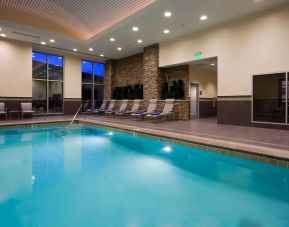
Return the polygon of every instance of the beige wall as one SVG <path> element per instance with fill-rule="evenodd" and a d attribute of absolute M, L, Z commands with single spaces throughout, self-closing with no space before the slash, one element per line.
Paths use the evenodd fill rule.
<path fill-rule="evenodd" d="M 31 45 L 24 45 L 21 43 L 8 41 L 5 39 L 0 39 L 0 97 L 32 97 L 32 49 Z"/>
<path fill-rule="evenodd" d="M 66 55 L 65 57 L 64 55 L 64 98 L 81 98 L 81 58 L 73 56 Z"/>
<path fill-rule="evenodd" d="M 204 59 L 205 58 L 218 56 L 218 96 L 251 95 L 252 91 L 252 75 L 279 71 L 289 71 L 289 5 L 278 8 L 231 23 L 214 28 L 201 33 L 186 36 L 160 44 L 160 66 L 165 66 L 193 61 L 195 52 L 202 51 Z"/>
<path fill-rule="evenodd" d="M 30 44 L 20 42 L 16 42 L 6 39 L 0 39 L 0 97 L 32 97 L 32 48 Z M 97 61 L 97 60 L 90 57 L 74 55 L 61 51 L 52 49 L 47 47 L 38 47 L 33 49 L 33 50 L 41 52 L 60 55 L 64 57 L 64 98 L 81 98 L 81 60 L 84 59 L 88 60 Z"/>
<path fill-rule="evenodd" d="M 199 88 L 201 92 L 202 90 L 202 95 L 200 95 L 200 98 L 210 98 L 217 97 L 217 72 L 211 70 L 205 69 L 203 69 L 198 66 L 194 65 L 190 65 L 190 71 L 189 75 L 190 79 L 190 84 L 192 83 L 199 84 Z"/>

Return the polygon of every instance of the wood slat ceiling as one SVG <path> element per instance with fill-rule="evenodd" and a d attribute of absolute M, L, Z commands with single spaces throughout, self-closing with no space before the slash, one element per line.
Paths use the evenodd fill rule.
<path fill-rule="evenodd" d="M 21 15 L 30 16 L 33 18 L 32 23 L 26 25 L 33 26 L 33 20 L 41 19 L 45 21 L 45 23 L 51 25 L 56 24 L 73 34 L 77 38 L 83 40 L 87 40 L 95 36 L 132 15 L 157 1 L 158 0 L 0 0 L 0 8 L 8 10 L 12 10 L 18 13 L 16 17 L 20 17 L 14 21 L 19 22 Z M 24 21 L 28 20 L 21 20 Z"/>

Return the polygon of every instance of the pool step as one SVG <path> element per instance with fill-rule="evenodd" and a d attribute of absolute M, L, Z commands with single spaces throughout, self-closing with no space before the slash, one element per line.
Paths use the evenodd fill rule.
<path fill-rule="evenodd" d="M 71 134 L 73 132 L 79 131 L 79 129 L 82 130 L 83 128 L 83 126 L 79 124 L 74 124 L 69 127 L 60 128 L 55 131 L 55 134 L 58 136 L 64 136 L 68 134 Z"/>

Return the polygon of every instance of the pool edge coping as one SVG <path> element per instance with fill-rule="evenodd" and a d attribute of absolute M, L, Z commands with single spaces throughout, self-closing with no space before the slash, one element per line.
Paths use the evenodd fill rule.
<path fill-rule="evenodd" d="M 133 126 L 121 124 L 94 120 L 83 120 L 79 119 L 75 121 L 83 124 L 90 124 L 127 131 L 144 135 L 153 136 L 159 138 L 168 139 L 181 144 L 187 145 L 191 144 L 200 145 L 200 147 L 193 146 L 191 147 L 203 149 L 207 151 L 233 156 L 265 163 L 289 168 L 289 151 L 284 150 L 275 148 L 263 147 L 264 146 L 246 144 L 235 142 L 228 141 L 224 141 L 219 139 L 207 138 L 199 136 L 190 135 L 167 131 L 164 131 L 142 127 L 140 128 Z"/>
<path fill-rule="evenodd" d="M 200 136 L 191 135 L 168 131 L 154 129 L 142 127 L 138 127 L 134 126 L 96 120 L 80 119 L 76 119 L 75 123 L 81 124 L 85 124 L 110 128 L 127 132 L 135 133 L 156 139 L 161 139 L 168 140 L 171 142 L 200 149 L 211 152 L 237 157 L 242 159 L 246 159 L 264 163 L 282 167 L 286 167 L 289 168 L 289 151 L 281 149 L 248 144 L 229 141 L 225 141 L 220 139 L 208 138 Z M 3 124 L 0 125 L 0 129 L 3 128 L 12 128 L 22 126 L 26 126 L 60 124 L 67 124 L 72 120 L 65 120 L 46 120 L 31 122 L 19 122 Z"/>

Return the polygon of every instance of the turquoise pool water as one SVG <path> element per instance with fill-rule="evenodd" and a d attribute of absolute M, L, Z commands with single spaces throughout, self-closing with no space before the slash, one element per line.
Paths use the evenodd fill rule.
<path fill-rule="evenodd" d="M 16 227 L 20 226 L 31 227 L 72 227 L 76 226 L 87 227 L 213 227 L 289 227 L 289 170 L 256 162 L 216 154 L 133 135 L 84 126 L 63 137 L 57 136 L 53 127 L 33 129 L 24 128 L 0 130 L 0 227 Z"/>

